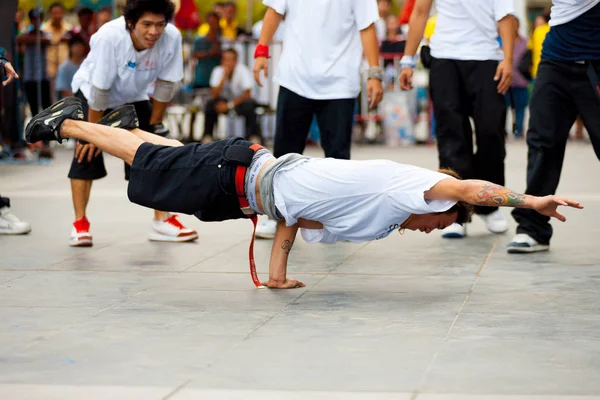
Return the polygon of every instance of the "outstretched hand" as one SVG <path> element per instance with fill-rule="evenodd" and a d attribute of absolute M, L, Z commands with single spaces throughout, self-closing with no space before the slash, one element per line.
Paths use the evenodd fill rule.
<path fill-rule="evenodd" d="M 540 197 L 536 198 L 535 203 L 533 209 L 539 213 L 547 216 L 556 218 L 564 223 L 566 221 L 566 217 L 558 212 L 557 209 L 560 206 L 566 206 L 575 208 L 579 209 L 583 209 L 583 207 L 580 203 L 570 199 L 564 197 L 553 195 L 547 195 L 549 196 Z"/>
<path fill-rule="evenodd" d="M 305 287 L 305 284 L 297 280 L 291 279 L 286 279 L 282 281 L 278 280 L 269 279 L 269 281 L 261 283 L 262 285 L 271 289 L 291 289 L 296 288 Z"/>

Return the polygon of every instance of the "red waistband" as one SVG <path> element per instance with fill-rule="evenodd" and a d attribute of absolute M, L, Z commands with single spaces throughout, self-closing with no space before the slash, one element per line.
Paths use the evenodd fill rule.
<path fill-rule="evenodd" d="M 248 201 L 246 197 L 244 188 L 245 184 L 245 175 L 248 167 L 246 166 L 238 165 L 236 169 L 235 176 L 235 181 L 236 193 L 238 197 L 240 208 L 245 215 L 250 217 L 256 213 L 251 209 Z M 249 147 L 255 152 L 265 147 L 258 144 L 254 144 Z"/>

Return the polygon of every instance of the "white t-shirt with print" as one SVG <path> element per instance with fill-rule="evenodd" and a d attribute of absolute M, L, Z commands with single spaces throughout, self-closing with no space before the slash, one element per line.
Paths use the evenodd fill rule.
<path fill-rule="evenodd" d="M 141 51 L 136 51 L 126 26 L 124 18 L 120 17 L 103 25 L 98 32 L 92 36 L 90 44 L 90 52 L 75 75 L 71 86 L 74 93 L 81 89 L 86 99 L 90 99 L 92 86 L 104 90 L 110 90 L 108 107 L 113 108 L 127 103 L 131 103 L 148 99 L 148 86 L 158 79 L 170 82 L 180 82 L 183 78 L 182 37 L 178 30 L 172 24 L 168 24 L 158 42 L 151 48 Z"/>
<path fill-rule="evenodd" d="M 360 31 L 368 27 L 379 19 L 376 0 L 263 0 L 264 5 L 273 8 L 278 14 L 286 15 L 282 54 L 274 77 L 278 84 L 305 98 L 314 99 L 332 99 L 353 98 L 357 96 L 360 90 L 360 66 L 363 50 L 360 38 Z"/>
<path fill-rule="evenodd" d="M 504 54 L 497 40 L 499 36 L 497 22 L 508 15 L 515 15 L 514 0 L 436 0 L 437 18 L 435 31 L 431 39 L 431 55 L 436 58 L 459 60 L 503 60 Z"/>
<path fill-rule="evenodd" d="M 253 75 L 249 68 L 245 65 L 239 63 L 235 66 L 231 80 L 227 79 L 219 96 L 228 100 L 232 100 L 244 93 L 247 90 L 254 88 L 254 80 Z M 212 71 L 209 83 L 211 87 L 217 87 L 219 86 L 224 75 L 224 68 L 221 66 L 217 66 Z"/>
<path fill-rule="evenodd" d="M 309 243 L 331 243 L 342 241 L 361 242 L 382 239 L 400 228 L 401 224 L 412 214 L 421 214 L 446 211 L 454 205 L 455 201 L 424 200 L 424 193 L 443 179 L 455 179 L 441 173 L 413 166 L 401 164 L 386 160 L 375 160 L 363 161 L 314 158 L 276 172 L 273 183 L 274 189 L 275 205 L 289 226 L 295 224 L 299 218 L 321 222 L 324 229 L 301 229 L 302 238 Z"/>

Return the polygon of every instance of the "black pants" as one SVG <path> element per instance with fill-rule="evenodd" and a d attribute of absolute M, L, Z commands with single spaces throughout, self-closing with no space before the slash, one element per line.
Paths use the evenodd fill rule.
<path fill-rule="evenodd" d="M 559 182 L 569 131 L 579 114 L 589 134 L 596 155 L 600 160 L 600 101 L 594 90 L 586 73 L 587 65 L 574 63 L 543 60 L 540 64 L 531 99 L 529 127 L 527 134 L 528 156 L 526 194 L 541 196 L 554 194 Z M 549 217 L 543 216 L 532 210 L 522 209 L 515 209 L 512 214 L 518 224 L 517 233 L 527 234 L 542 244 L 548 244 L 553 233 Z M 600 74 L 600 63 L 595 65 L 595 70 Z"/>
<path fill-rule="evenodd" d="M 503 185 L 505 181 L 504 161 L 505 157 L 505 137 L 506 103 L 504 96 L 497 92 L 497 83 L 494 78 L 498 64 L 498 61 L 463 61 L 433 58 L 431 66 L 430 79 L 430 87 L 433 106 L 437 127 L 436 129 L 440 168 L 452 168 L 465 179 L 480 179 Z M 475 207 L 475 212 L 479 214 L 488 214 L 496 210 L 495 207 Z M 473 134 L 469 117 L 474 119 L 477 152 L 473 154 Z"/>
<path fill-rule="evenodd" d="M 51 103 L 50 92 L 50 84 L 48 80 L 41 80 L 41 99 L 42 103 L 40 109 L 40 104 L 38 104 L 38 81 L 24 81 L 24 88 L 25 92 L 32 115 L 36 115 L 44 109 L 50 107 Z"/>
<path fill-rule="evenodd" d="M 342 159 L 350 159 L 350 153 L 355 98 L 343 99 L 319 100 L 308 99 L 297 94 L 284 87 L 280 87 L 276 115 L 276 129 L 274 141 L 274 156 L 278 157 L 290 153 L 303 153 L 313 116 L 316 115 L 321 137 L 321 144 L 327 157 Z"/>
<path fill-rule="evenodd" d="M 95 180 L 103 178 L 107 175 L 102 152 L 98 156 L 93 158 L 91 162 L 85 160 L 80 163 L 74 156 L 68 175 L 68 179 L 89 180 Z M 147 100 L 133 103 L 132 104 L 135 108 L 141 130 L 150 131 L 150 121 L 152 110 L 151 102 Z M 82 101 L 82 106 L 84 113 L 84 118 L 88 120 L 88 105 L 85 96 L 79 91 L 74 95 Z M 130 173 L 130 166 L 124 162 L 125 179 L 129 181 Z M 112 110 L 106 110 L 104 114 L 108 113 Z"/>
<path fill-rule="evenodd" d="M 260 128 L 257 122 L 257 117 L 256 110 L 257 104 L 255 100 L 251 99 L 248 99 L 243 102 L 234 108 L 235 112 L 239 115 L 245 117 L 245 137 L 247 140 L 250 136 L 255 135 L 262 137 Z M 213 132 L 218 120 L 218 113 L 215 107 L 218 102 L 226 102 L 225 98 L 217 98 L 208 100 L 205 107 L 205 123 L 204 136 L 209 137 L 213 137 Z"/>
<path fill-rule="evenodd" d="M 10 207 L 10 200 L 9 198 L 5 198 L 0 196 L 0 209 L 6 207 Z"/>

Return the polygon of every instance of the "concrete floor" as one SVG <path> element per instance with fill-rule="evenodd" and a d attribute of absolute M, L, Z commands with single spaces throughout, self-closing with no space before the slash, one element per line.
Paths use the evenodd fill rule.
<path fill-rule="evenodd" d="M 443 240 L 436 234 L 408 233 L 365 244 L 309 245 L 299 239 L 291 256 L 290 276 L 305 281 L 307 288 L 285 291 L 255 290 L 248 274 L 247 249 L 252 227 L 247 220 L 208 225 L 185 215 L 182 221 L 199 231 L 200 239 L 194 244 L 149 243 L 146 238 L 153 212 L 127 202 L 120 160 L 108 157 L 109 177 L 94 185 L 89 211 L 95 247 L 87 249 L 68 248 L 72 210 L 67 172 L 71 153 L 62 149 L 50 165 L 0 165 L 1 194 L 12 197 L 14 213 L 33 224 L 31 235 L 0 238 L 0 400 L 81 399 L 404 399 L 600 399 L 600 225 L 593 220 L 600 217 L 600 166 L 588 144 L 570 142 L 559 190 L 585 204 L 585 210 L 566 210 L 567 223 L 554 222 L 555 234 L 550 253 L 509 256 L 504 249 L 513 232 L 499 236 L 488 234 L 479 219 L 469 226 L 470 238 L 460 241 Z M 354 158 L 387 158 L 432 168 L 436 166 L 435 148 L 354 148 Z M 507 185 L 521 192 L 525 185 L 526 146 L 521 141 L 508 144 Z M 262 240 L 256 247 L 259 274 L 266 278 L 270 243 Z"/>

